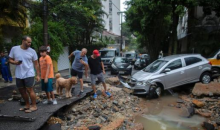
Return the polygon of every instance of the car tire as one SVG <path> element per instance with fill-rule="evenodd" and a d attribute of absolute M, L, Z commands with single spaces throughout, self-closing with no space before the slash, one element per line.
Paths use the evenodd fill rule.
<path fill-rule="evenodd" d="M 220 69 L 218 68 L 212 68 L 212 74 L 220 74 Z"/>
<path fill-rule="evenodd" d="M 147 98 L 152 99 L 158 98 L 162 96 L 163 92 L 163 86 L 160 84 L 154 84 L 156 85 L 152 85 L 150 88 L 149 93 L 147 96 Z"/>
<path fill-rule="evenodd" d="M 113 71 L 111 71 L 111 75 L 114 75 Z"/>
<path fill-rule="evenodd" d="M 211 73 L 207 72 L 205 72 L 203 73 L 202 74 L 200 77 L 200 80 L 203 84 L 207 84 L 211 82 Z"/>

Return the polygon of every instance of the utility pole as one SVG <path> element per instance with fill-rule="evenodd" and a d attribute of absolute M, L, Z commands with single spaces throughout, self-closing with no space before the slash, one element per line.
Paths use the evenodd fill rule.
<path fill-rule="evenodd" d="M 122 52 L 123 39 L 122 28 L 122 20 L 123 16 L 122 18 L 124 12 L 121 11 L 116 13 L 119 15 L 121 15 L 121 40 L 120 51 Z"/>
<path fill-rule="evenodd" d="M 48 0 L 43 0 L 43 41 L 45 46 L 49 45 L 48 44 L 48 26 L 47 22 L 48 8 L 47 9 L 48 5 Z"/>

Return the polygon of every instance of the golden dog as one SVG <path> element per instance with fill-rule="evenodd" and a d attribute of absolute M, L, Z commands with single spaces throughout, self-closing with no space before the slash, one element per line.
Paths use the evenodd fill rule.
<path fill-rule="evenodd" d="M 72 97 L 71 91 L 74 84 L 75 86 L 77 83 L 77 79 L 76 77 L 72 77 L 68 79 L 65 79 L 61 77 L 60 73 L 58 73 L 55 75 L 56 79 L 56 90 L 58 95 L 62 96 L 62 92 L 63 88 L 67 89 L 65 91 L 67 99 L 68 98 Z"/>

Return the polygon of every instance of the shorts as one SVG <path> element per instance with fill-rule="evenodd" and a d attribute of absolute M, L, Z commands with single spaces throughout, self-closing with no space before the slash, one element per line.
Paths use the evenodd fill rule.
<path fill-rule="evenodd" d="M 96 77 L 98 80 L 99 81 L 103 83 L 105 83 L 104 77 L 102 73 L 101 73 L 99 74 L 93 75 L 95 74 L 90 74 L 91 80 L 91 85 L 95 85 L 96 81 Z"/>
<path fill-rule="evenodd" d="M 52 92 L 53 90 L 53 78 L 48 78 L 48 83 L 44 83 L 44 79 L 41 80 L 41 85 L 42 91 L 48 92 Z"/>
<path fill-rule="evenodd" d="M 79 79 L 82 79 L 83 76 L 83 72 L 80 72 L 73 69 L 71 69 L 71 76 L 78 76 Z"/>
<path fill-rule="evenodd" d="M 22 88 L 27 87 L 25 88 L 33 87 L 35 84 L 35 77 L 27 77 L 29 78 L 22 79 L 16 78 L 16 85 L 18 88 Z"/>

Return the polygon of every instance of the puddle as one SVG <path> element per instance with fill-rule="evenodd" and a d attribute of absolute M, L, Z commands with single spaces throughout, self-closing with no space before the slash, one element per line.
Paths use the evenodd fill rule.
<path fill-rule="evenodd" d="M 148 112 L 140 116 L 138 116 L 135 118 L 135 122 L 142 123 L 144 127 L 145 130 L 190 130 L 188 129 L 195 130 L 203 130 L 203 127 L 202 129 L 201 125 L 206 119 L 200 116 L 195 115 L 189 118 L 181 117 L 180 115 L 181 111 L 182 113 L 181 108 L 176 108 L 175 106 L 178 98 L 173 97 L 169 96 L 165 96 L 167 97 L 162 97 L 159 99 L 157 99 L 149 101 L 143 101 L 143 104 L 141 105 L 145 105 L 148 109 Z M 169 106 L 169 104 L 173 104 L 174 105 L 173 107 Z"/>

